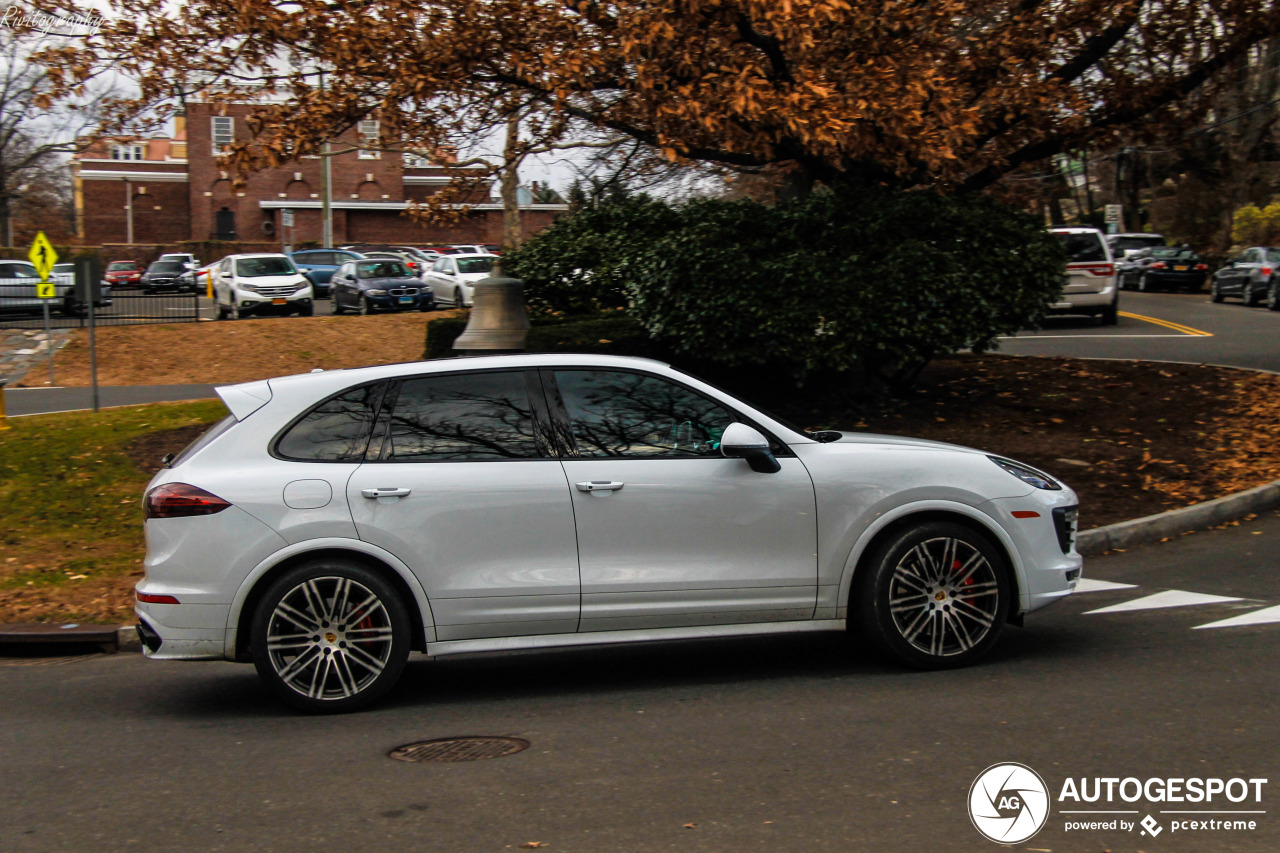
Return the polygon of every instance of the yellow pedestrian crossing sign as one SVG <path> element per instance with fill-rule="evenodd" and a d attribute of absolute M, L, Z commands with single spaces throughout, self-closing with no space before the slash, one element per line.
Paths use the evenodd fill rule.
<path fill-rule="evenodd" d="M 37 285 L 37 298 L 48 299 L 57 297 L 55 284 L 49 277 L 52 270 L 58 259 L 58 255 L 44 233 L 39 231 L 30 250 L 28 256 L 42 280 Z"/>

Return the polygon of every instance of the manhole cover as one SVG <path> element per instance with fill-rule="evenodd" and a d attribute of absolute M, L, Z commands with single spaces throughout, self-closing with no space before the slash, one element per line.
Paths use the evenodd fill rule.
<path fill-rule="evenodd" d="M 523 751 L 531 745 L 528 741 L 513 737 L 485 736 L 469 736 L 467 737 L 443 738 L 412 743 L 396 748 L 389 753 L 389 757 L 397 760 L 413 762 L 440 762 L 447 763 L 473 761 L 501 757 Z"/>

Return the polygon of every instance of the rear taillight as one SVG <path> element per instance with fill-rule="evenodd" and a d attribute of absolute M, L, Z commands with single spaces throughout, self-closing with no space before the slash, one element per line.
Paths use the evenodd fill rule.
<path fill-rule="evenodd" d="M 200 488 L 182 483 L 169 483 L 155 488 L 148 493 L 144 501 L 145 518 L 171 518 L 209 515 L 217 513 L 231 506 L 229 502 Z"/>
<path fill-rule="evenodd" d="M 1198 264 L 1193 268 L 1196 270 L 1207 270 L 1208 268 L 1207 264 Z"/>
<path fill-rule="evenodd" d="M 1266 267 L 1262 267 L 1259 271 L 1262 276 L 1270 276 L 1273 272 L 1272 268 Z"/>
<path fill-rule="evenodd" d="M 1155 262 L 1150 265 L 1150 269 L 1166 269 L 1167 265 L 1163 262 Z"/>
<path fill-rule="evenodd" d="M 1114 274 L 1114 265 L 1109 263 L 1103 263 L 1099 264 L 1069 264 L 1069 270 L 1076 272 L 1085 272 L 1097 276 L 1109 276 Z"/>

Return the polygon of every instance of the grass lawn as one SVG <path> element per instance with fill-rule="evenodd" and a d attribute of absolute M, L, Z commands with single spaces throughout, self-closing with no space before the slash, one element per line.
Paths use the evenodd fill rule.
<path fill-rule="evenodd" d="M 8 418 L 9 430 L 0 431 L 0 518 L 4 519 L 0 563 L 0 622 L 62 621 L 117 622 L 126 620 L 132 608 L 132 587 L 142 572 L 143 545 L 141 495 L 160 459 L 147 471 L 129 453 L 144 436 L 214 422 L 227 412 L 218 400 L 109 409 L 96 414 L 89 412 Z"/>

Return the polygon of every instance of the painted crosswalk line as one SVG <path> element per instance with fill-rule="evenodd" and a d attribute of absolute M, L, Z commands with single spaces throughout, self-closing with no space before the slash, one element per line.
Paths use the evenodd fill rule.
<path fill-rule="evenodd" d="M 1196 593 L 1178 590 L 1169 590 L 1122 603 L 1090 611 L 1084 615 L 1144 610 L 1153 609 L 1228 603 L 1243 600 L 1239 598 Z"/>
<path fill-rule="evenodd" d="M 1074 591 L 1078 593 L 1096 592 L 1105 591 L 1136 588 L 1134 584 L 1117 583 L 1089 578 L 1083 578 L 1078 581 Z"/>
<path fill-rule="evenodd" d="M 1193 627 L 1196 629 L 1234 627 L 1280 622 L 1280 605 L 1269 607 L 1221 620 Z"/>

